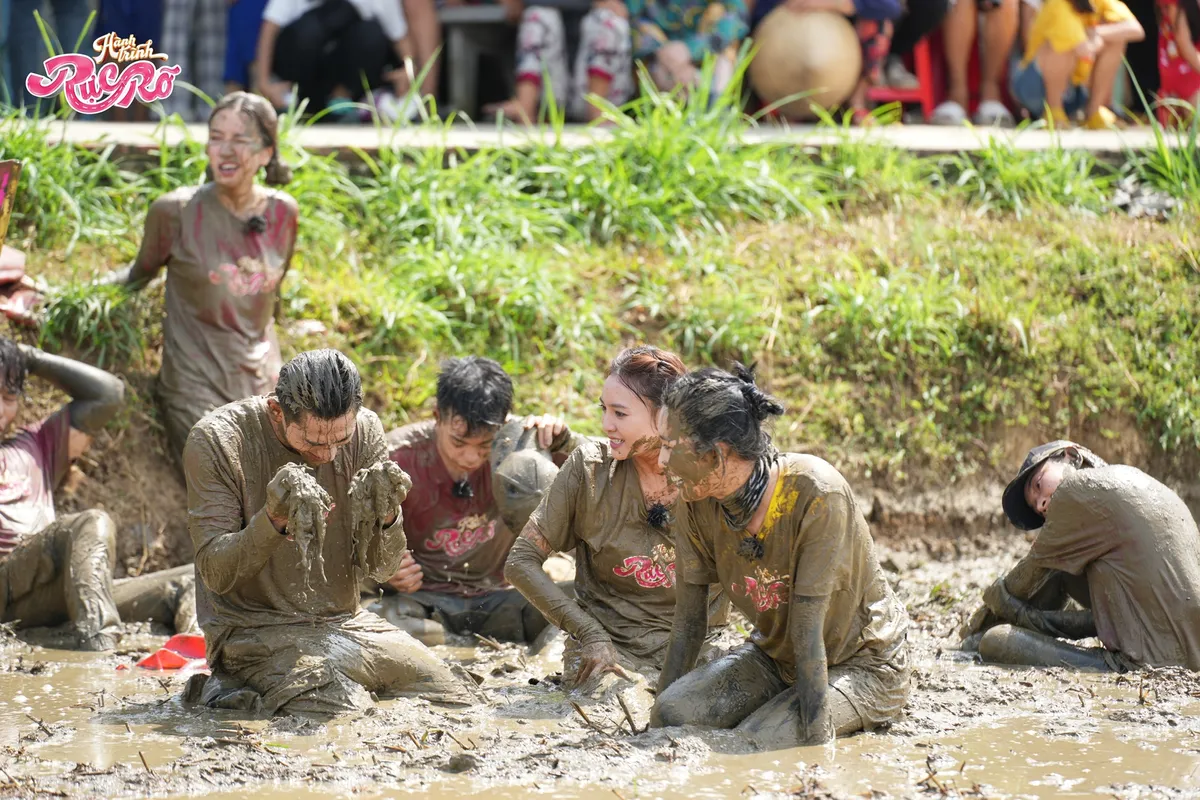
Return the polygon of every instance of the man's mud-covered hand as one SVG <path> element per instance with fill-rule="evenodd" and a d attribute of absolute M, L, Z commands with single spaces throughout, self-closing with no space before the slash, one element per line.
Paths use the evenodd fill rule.
<path fill-rule="evenodd" d="M 619 665 L 619 656 L 614 646 L 608 641 L 582 645 L 580 652 L 580 663 L 576 683 L 581 685 L 594 675 L 600 675 L 606 673 L 614 673 L 625 679 L 630 680 L 630 675 Z"/>
<path fill-rule="evenodd" d="M 541 449 L 549 450 L 558 437 L 568 430 L 564 419 L 553 415 L 547 414 L 527 418 L 524 423 L 525 429 L 535 428 L 537 432 L 538 444 Z"/>
<path fill-rule="evenodd" d="M 423 570 L 413 557 L 410 551 L 405 551 L 399 568 L 393 577 L 387 583 L 399 593 L 409 594 L 420 590 L 423 584 Z"/>
<path fill-rule="evenodd" d="M 400 512 L 400 507 L 412 486 L 411 478 L 396 464 L 388 459 L 357 472 L 351 486 L 350 493 L 356 526 L 366 524 L 388 527 L 395 522 Z"/>
<path fill-rule="evenodd" d="M 289 521 L 301 516 L 323 526 L 325 518 L 332 507 L 332 498 L 303 467 L 295 464 L 285 464 L 276 474 L 267 486 L 265 508 L 269 518 L 276 530 L 282 533 L 288 527 Z"/>

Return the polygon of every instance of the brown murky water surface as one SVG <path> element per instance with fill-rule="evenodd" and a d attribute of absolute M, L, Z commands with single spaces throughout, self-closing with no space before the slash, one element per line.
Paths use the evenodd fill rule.
<path fill-rule="evenodd" d="M 910 552 L 883 553 L 914 622 L 916 686 L 907 716 L 886 732 L 859 736 L 824 747 L 754 754 L 736 734 L 680 729 L 633 734 L 615 698 L 618 686 L 568 698 L 556 684 L 561 646 L 535 659 L 518 647 L 437 647 L 481 677 L 491 703 L 486 708 L 446 710 L 420 701 L 389 701 L 369 713 L 324 724 L 287 718 L 268 720 L 184 708 L 177 698 L 184 676 L 117 670 L 163 640 L 144 631 L 132 631 L 120 656 L 69 653 L 10 638 L 0 646 L 0 796 L 285 798 L 334 797 L 379 798 L 416 794 L 446 797 L 679 798 L 756 797 L 1200 797 L 1200 676 L 1178 669 L 1129 676 L 981 667 L 955 649 L 957 625 L 974 609 L 980 591 L 1010 563 L 1023 544 L 1018 540 L 993 553 L 952 561 L 926 561 Z M 646 725 L 648 695 L 639 688 L 622 689 L 638 728 Z"/>

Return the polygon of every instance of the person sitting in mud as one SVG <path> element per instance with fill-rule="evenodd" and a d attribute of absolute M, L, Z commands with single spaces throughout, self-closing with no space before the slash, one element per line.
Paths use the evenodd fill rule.
<path fill-rule="evenodd" d="M 19 413 L 27 374 L 41 378 L 72 398 L 68 404 L 43 419 L 19 430 L 0 444 L 0 621 L 28 627 L 69 624 L 78 649 L 107 651 L 115 647 L 118 621 L 158 621 L 175 624 L 179 633 L 195 629 L 194 597 L 190 578 L 179 569 L 118 581 L 114 597 L 115 525 L 107 513 L 96 509 L 56 518 L 54 494 L 73 464 L 89 447 L 92 438 L 123 406 L 124 384 L 103 370 L 0 337 L 0 426 L 7 432 Z"/>
<path fill-rule="evenodd" d="M 301 353 L 283 366 L 273 394 L 230 403 L 206 415 L 191 431 L 184 453 L 190 535 L 195 548 L 199 621 L 206 635 L 211 678 L 195 677 L 185 692 L 185 700 L 219 708 L 328 715 L 372 707 L 373 696 L 415 694 L 432 701 L 470 703 L 472 697 L 441 660 L 407 634 L 359 607 L 363 579 L 382 581 L 395 574 L 406 546 L 400 508 L 412 482 L 388 457 L 379 417 L 363 407 L 360 372 L 344 354 L 328 349 Z"/>
<path fill-rule="evenodd" d="M 677 493 L 658 464 L 659 441 L 654 422 L 666 390 L 686 369 L 677 355 L 650 346 L 624 350 L 612 363 L 601 393 L 602 425 L 608 441 L 592 441 L 573 451 L 508 555 L 505 575 L 549 621 L 570 635 L 564 653 L 564 685 L 573 689 L 606 672 L 629 678 L 629 670 L 653 674 L 661 667 L 675 608 L 675 504 Z M 577 554 L 574 598 L 554 583 L 542 568 L 550 554 L 572 550 Z M 713 610 L 723 601 L 716 597 Z"/>
<path fill-rule="evenodd" d="M 1110 465 L 1084 447 L 1062 439 L 1032 449 L 1002 497 L 1005 514 L 1017 529 L 1039 531 L 1026 557 L 984 592 L 984 604 L 962 631 L 965 649 L 977 649 L 983 661 L 1016 665 L 1061 666 L 1123 672 L 1143 666 L 1181 666 L 1200 671 L 1200 532 L 1187 506 L 1176 493 L 1137 468 L 1123 465 Z M 1070 641 L 1098 636 L 1103 647 L 1083 647 Z M 1083 608 L 1067 608 L 1072 598 Z"/>
<path fill-rule="evenodd" d="M 444 642 L 446 629 L 457 634 L 478 634 L 505 641 L 533 642 L 547 623 L 523 595 L 506 584 L 503 574 L 505 559 L 530 510 L 528 500 L 523 514 L 506 515 L 493 486 L 498 479 L 499 455 L 506 456 L 514 447 L 495 449 L 501 427 L 509 417 L 513 398 L 513 382 L 498 363 L 487 358 L 470 357 L 445 361 L 437 379 L 435 419 L 406 426 L 390 433 L 391 459 L 413 478 L 416 488 L 402 504 L 410 550 L 384 589 L 399 593 L 382 598 L 378 607 L 387 619 L 431 645 Z M 560 460 L 585 438 L 573 434 L 561 420 L 548 415 L 509 422 L 509 428 L 525 428 L 537 434 L 535 445 Z M 553 481 L 553 462 L 533 471 L 535 497 Z"/>
<path fill-rule="evenodd" d="M 685 376 L 668 392 L 659 427 L 663 434 L 662 462 L 679 486 L 684 501 L 677 541 L 681 569 L 674 626 L 651 720 L 655 726 L 695 725 L 739 729 L 764 750 L 816 743 L 886 723 L 898 717 L 910 692 L 907 612 L 890 587 L 878 562 L 869 529 L 847 481 L 833 466 L 815 456 L 776 452 L 762 426 L 765 421 L 784 412 L 782 406 L 755 386 L 752 373 L 739 365 L 733 374 L 710 368 Z M 703 638 L 708 587 L 718 582 L 754 626 L 749 643 L 693 671 Z"/>
<path fill-rule="evenodd" d="M 261 171 L 268 187 L 280 187 L 291 179 L 291 169 L 279 159 L 276 114 L 264 97 L 237 91 L 222 98 L 210 114 L 208 138 L 208 183 L 176 189 L 151 203 L 139 252 L 132 265 L 103 279 L 138 292 L 167 267 L 162 365 L 157 384 L 171 456 L 179 459 L 193 424 L 208 411 L 234 401 L 270 392 L 282 363 L 274 325 L 280 285 L 288 271 L 297 236 L 298 208 L 295 198 L 277 188 L 264 188 L 255 181 Z"/>

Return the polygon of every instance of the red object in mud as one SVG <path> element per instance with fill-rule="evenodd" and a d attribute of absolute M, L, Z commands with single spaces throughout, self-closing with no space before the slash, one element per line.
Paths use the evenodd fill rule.
<path fill-rule="evenodd" d="M 150 670 L 175 670 L 187 668 L 204 669 L 208 668 L 205 662 L 206 653 L 204 636 L 200 634 L 176 634 L 169 639 L 162 648 L 139 661 L 135 666 Z"/>

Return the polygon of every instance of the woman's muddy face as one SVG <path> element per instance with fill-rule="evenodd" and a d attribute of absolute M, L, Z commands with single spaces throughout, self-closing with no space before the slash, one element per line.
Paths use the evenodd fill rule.
<path fill-rule="evenodd" d="M 693 440 L 685 434 L 675 415 L 664 409 L 658 415 L 658 428 L 662 442 L 659 460 L 670 481 L 679 487 L 681 497 L 688 502 L 717 496 L 724 476 L 724 469 L 718 451 L 711 451 L 702 455 L 697 453 Z"/>
<path fill-rule="evenodd" d="M 219 186 L 231 189 L 242 189 L 253 183 L 256 174 L 268 164 L 273 152 L 262 140 L 252 119 L 246 114 L 228 108 L 217 113 L 210 122 L 207 152 L 214 182 Z"/>
<path fill-rule="evenodd" d="M 660 446 L 654 413 L 648 403 L 626 386 L 616 376 L 609 376 L 603 386 L 600 402 L 602 413 L 602 429 L 608 437 L 613 459 L 623 460 L 632 456 L 656 451 Z"/>
<path fill-rule="evenodd" d="M 1052 497 L 1063 480 L 1074 468 L 1067 460 L 1056 459 L 1046 462 L 1029 477 L 1025 489 L 1025 498 L 1027 502 L 1040 516 L 1045 517 Z"/>

